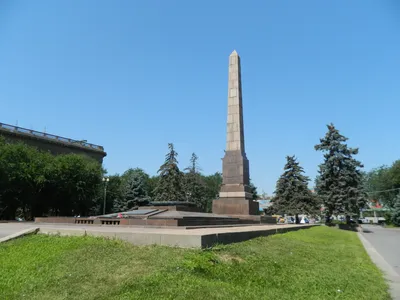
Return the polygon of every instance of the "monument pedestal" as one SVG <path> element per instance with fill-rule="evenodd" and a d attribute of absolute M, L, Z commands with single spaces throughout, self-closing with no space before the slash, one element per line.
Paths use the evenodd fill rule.
<path fill-rule="evenodd" d="M 259 211 L 259 203 L 252 200 L 247 199 L 243 198 L 221 198 L 213 200 L 212 209 L 214 214 L 235 215 L 257 215 Z"/>

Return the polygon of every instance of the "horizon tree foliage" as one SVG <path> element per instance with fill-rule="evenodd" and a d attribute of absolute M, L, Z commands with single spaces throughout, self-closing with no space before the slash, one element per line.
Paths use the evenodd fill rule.
<path fill-rule="evenodd" d="M 67 155 L 52 156 L 54 161 L 52 173 L 47 177 L 52 191 L 53 196 L 51 199 L 52 214 L 63 216 L 64 215 L 77 215 L 86 216 L 94 213 L 93 208 L 95 206 L 98 193 L 98 186 L 100 186 L 102 181 L 103 170 L 100 164 L 93 160 L 83 156 L 74 154 L 65 154 Z"/>
<path fill-rule="evenodd" d="M 115 209 L 115 205 L 120 202 L 123 198 L 122 183 L 122 178 L 118 173 L 113 175 L 108 175 L 109 182 L 107 183 L 106 204 L 106 214 L 112 212 L 117 212 Z M 103 182 L 98 193 L 99 202 L 96 211 L 101 213 L 103 212 L 104 198 L 104 182 Z"/>
<path fill-rule="evenodd" d="M 190 159 L 190 163 L 189 167 L 185 168 L 186 173 L 184 177 L 185 181 L 184 183 L 185 187 L 186 199 L 189 202 L 195 203 L 198 207 L 205 211 L 207 207 L 206 188 L 205 184 L 202 177 L 200 173 L 200 169 L 197 162 L 198 160 L 197 154 L 193 153 Z"/>
<path fill-rule="evenodd" d="M 400 186 L 400 160 L 397 160 L 389 166 L 381 166 L 372 170 L 365 174 L 365 189 L 368 193 L 369 199 L 372 200 L 377 200 L 389 208 L 394 208 L 397 196 L 399 192 Z"/>
<path fill-rule="evenodd" d="M 155 198 L 155 196 L 154 192 L 157 185 L 158 185 L 159 177 L 160 176 L 157 175 L 153 176 L 149 176 L 147 188 L 148 188 L 148 193 L 150 198 L 153 199 Z"/>
<path fill-rule="evenodd" d="M 365 206 L 367 202 L 367 197 L 364 188 L 363 176 L 361 170 L 364 166 L 352 156 L 358 155 L 358 148 L 349 148 L 345 142 L 349 139 L 340 134 L 333 124 L 327 125 L 328 131 L 324 138 L 320 138 L 320 144 L 315 145 L 315 150 L 320 151 L 324 153 L 324 162 L 319 165 L 319 174 L 316 187 L 317 194 L 322 198 L 328 220 L 330 216 L 340 214 L 345 214 L 348 222 L 351 215 L 359 214 L 359 210 Z"/>
<path fill-rule="evenodd" d="M 205 212 L 211 212 L 212 210 L 212 201 L 218 198 L 219 196 L 220 187 L 222 183 L 222 174 L 219 172 L 214 173 L 214 174 L 206 176 L 202 175 L 202 177 L 205 183 L 206 187 L 206 192 L 205 190 L 206 196 L 206 205 Z"/>
<path fill-rule="evenodd" d="M 154 191 L 154 200 L 157 201 L 171 202 L 178 201 L 185 201 L 186 197 L 184 189 L 184 177 L 183 173 L 179 169 L 177 160 L 178 154 L 175 150 L 173 144 L 169 142 L 168 147 L 169 151 L 166 155 L 164 164 L 161 165 L 158 171 L 159 179 L 156 187 Z"/>
<path fill-rule="evenodd" d="M 399 192 L 394 202 L 393 212 L 391 218 L 392 223 L 397 226 L 400 226 L 400 194 Z"/>
<path fill-rule="evenodd" d="M 46 162 L 51 159 L 50 154 L 46 153 L 39 153 L 33 148 L 21 143 L 15 144 L 6 144 L 4 139 L 0 139 L 0 201 L 2 216 L 8 219 L 15 219 L 17 212 L 24 217 L 37 213 L 41 210 L 41 206 L 45 206 L 45 202 L 49 202 L 48 198 L 43 197 L 45 192 L 49 192 L 50 185 L 45 176 L 52 173 L 54 169 L 49 167 Z M 44 187 L 48 188 L 44 191 Z"/>
<path fill-rule="evenodd" d="M 129 210 L 136 206 L 139 206 L 147 203 L 151 200 L 148 194 L 148 185 L 149 175 L 139 168 L 129 169 L 121 176 L 121 191 L 122 197 L 117 200 L 114 204 L 114 211 L 120 212 Z"/>
<path fill-rule="evenodd" d="M 40 151 L 35 148 L 22 143 L 6 143 L 4 139 L 0 139 L 0 219 L 13 219 L 17 216 L 30 220 L 37 216 L 50 215 L 70 216 L 75 215 L 88 215 L 97 205 L 98 193 L 103 171 L 99 163 L 89 158 L 74 154 L 69 154 L 54 156 L 47 152 Z"/>
<path fill-rule="evenodd" d="M 104 203 L 104 193 L 105 183 L 101 180 L 107 173 L 98 162 L 88 157 L 75 154 L 70 154 L 54 156 L 48 153 L 22 143 L 11 144 L 7 143 L 0 137 L 0 219 L 14 219 L 18 216 L 29 220 L 41 216 L 85 216 L 102 214 Z M 108 176 L 106 199 L 106 213 L 122 211 L 130 208 L 141 201 L 153 200 L 158 201 L 192 201 L 197 202 L 204 212 L 211 212 L 213 200 L 218 198 L 218 194 L 222 183 L 222 174 L 218 172 L 210 175 L 202 175 L 197 164 L 197 158 L 192 157 L 191 164 L 186 173 L 181 172 L 178 167 L 177 154 L 172 144 L 169 144 L 169 152 L 166 156 L 166 161 L 160 168 L 158 176 L 150 176 L 141 169 L 129 169 L 122 175 L 116 174 Z M 191 192 L 185 194 L 185 189 Z"/>
<path fill-rule="evenodd" d="M 313 215 L 318 211 L 319 205 L 316 197 L 311 192 L 308 187 L 309 178 L 304 175 L 304 171 L 297 160 L 295 156 L 286 156 L 287 161 L 284 167 L 284 171 L 278 180 L 276 185 L 275 194 L 272 201 L 273 202 L 272 211 L 296 216 L 296 223 L 300 222 L 298 216 L 301 213 Z"/>

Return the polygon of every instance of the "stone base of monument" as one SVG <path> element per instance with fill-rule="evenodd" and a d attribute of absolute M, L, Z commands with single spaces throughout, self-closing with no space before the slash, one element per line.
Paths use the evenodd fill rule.
<path fill-rule="evenodd" d="M 159 203 L 154 205 L 144 206 L 131 211 L 92 217 L 52 217 L 36 218 L 34 226 L 39 227 L 41 233 L 67 235 L 92 235 L 125 240 L 135 245 L 159 245 L 190 248 L 202 248 L 211 247 L 216 244 L 228 244 L 247 240 L 256 237 L 296 230 L 310 227 L 306 225 L 277 225 L 275 218 L 267 216 L 235 214 L 225 215 L 199 212 L 195 206 L 185 203 Z"/>
<path fill-rule="evenodd" d="M 259 203 L 252 200 L 247 199 L 243 198 L 237 199 L 239 198 L 220 198 L 213 201 L 212 208 L 212 212 L 216 214 L 233 215 L 241 215 L 245 216 L 252 215 L 259 215 Z"/>
<path fill-rule="evenodd" d="M 159 227 L 206 227 L 211 226 L 215 227 L 222 226 L 239 226 L 259 224 L 276 224 L 275 218 L 263 216 L 238 214 L 234 211 L 230 214 L 222 214 L 206 213 L 200 212 L 198 208 L 188 203 L 172 203 L 175 205 L 167 205 L 160 202 L 155 205 L 143 206 L 131 211 L 98 216 L 86 217 L 39 217 L 34 219 L 36 223 L 78 224 L 85 225 L 107 225 Z"/>
<path fill-rule="evenodd" d="M 112 239 L 117 238 L 126 241 L 135 245 L 159 245 L 186 248 L 205 248 L 212 247 L 217 244 L 224 244 L 235 243 L 248 240 L 253 238 L 288 232 L 295 230 L 310 228 L 315 225 L 302 224 L 298 225 L 285 224 L 287 225 L 253 225 L 237 227 L 199 228 L 189 230 L 181 227 L 164 227 L 162 228 L 114 226 L 78 225 L 48 224 L 34 225 L 40 228 L 38 233 L 47 234 L 55 234 L 65 236 L 86 236 L 84 235 L 103 237 Z"/>

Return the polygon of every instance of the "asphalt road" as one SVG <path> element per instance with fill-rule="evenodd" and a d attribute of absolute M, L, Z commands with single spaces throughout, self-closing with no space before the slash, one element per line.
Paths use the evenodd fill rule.
<path fill-rule="evenodd" d="M 363 235 L 372 245 L 376 250 L 393 269 L 400 276 L 400 256 L 399 252 L 400 246 L 400 229 L 389 229 L 378 226 L 368 225 L 362 225 L 363 231 Z"/>

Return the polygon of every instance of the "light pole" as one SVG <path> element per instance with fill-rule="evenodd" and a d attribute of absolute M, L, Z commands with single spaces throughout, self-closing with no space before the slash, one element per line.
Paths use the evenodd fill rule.
<path fill-rule="evenodd" d="M 189 192 L 187 192 L 186 195 L 186 202 L 189 202 L 190 196 L 191 198 L 191 193 Z"/>
<path fill-rule="evenodd" d="M 103 215 L 107 214 L 106 213 L 106 197 L 107 189 L 107 185 L 109 181 L 109 178 L 107 177 L 103 177 L 102 181 L 104 182 L 104 198 L 103 211 Z"/>

